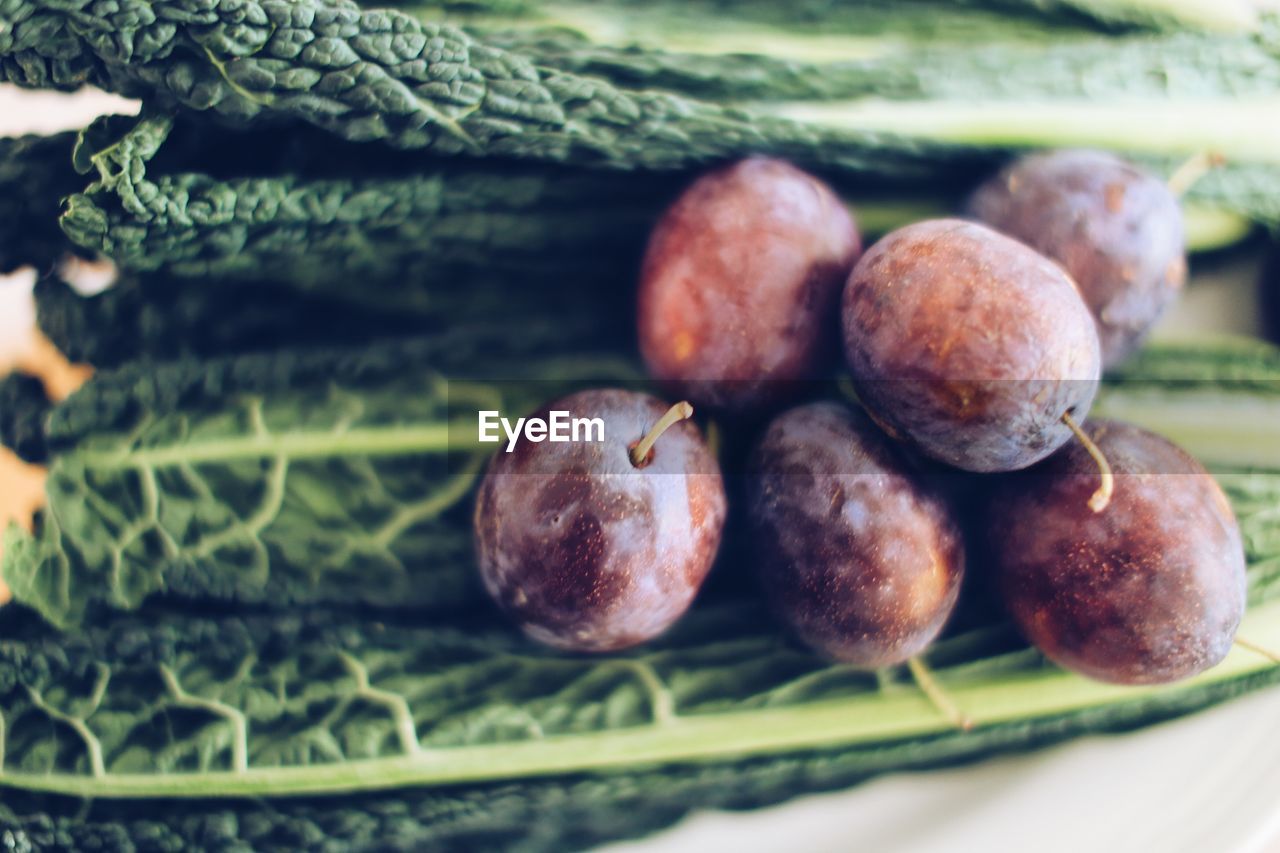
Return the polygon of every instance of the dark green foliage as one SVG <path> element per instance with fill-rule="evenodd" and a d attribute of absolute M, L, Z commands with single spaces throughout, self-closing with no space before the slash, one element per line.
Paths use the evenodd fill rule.
<path fill-rule="evenodd" d="M 49 504 L 33 537 L 14 530 L 5 547 L 3 573 L 18 598 L 58 624 L 76 624 L 97 604 L 131 609 L 161 589 L 180 596 L 274 603 L 346 600 L 393 606 L 444 606 L 472 598 L 467 494 L 488 448 L 473 445 L 476 407 L 522 412 L 580 382 L 602 385 L 633 375 L 626 363 L 582 353 L 592 334 L 590 317 L 561 317 L 462 328 L 417 341 L 349 351 L 293 349 L 268 355 L 128 367 L 103 373 L 46 416 L 35 411 L 5 423 L 25 448 L 42 439 L 29 428 L 38 422 L 51 459 Z M 1183 411 L 1204 405 L 1207 393 L 1225 410 L 1269 404 L 1277 395 L 1280 364 L 1271 348 L 1171 349 L 1144 356 L 1120 384 L 1107 387 L 1100 404 L 1108 414 L 1144 422 L 1181 441 L 1207 464 L 1279 468 L 1268 423 L 1242 422 L 1241 434 L 1218 439 L 1180 430 Z M 1244 525 L 1252 557 L 1280 544 L 1274 531 Z M 599 352 L 617 352 L 602 340 Z"/>
<path fill-rule="evenodd" d="M 333 612 L 225 617 L 151 611 L 145 617 L 116 617 L 67 638 L 18 620 L 0 634 L 0 690 L 5 718 L 6 784 L 21 784 L 30 772 L 70 777 L 105 795 L 119 773 L 153 774 L 160 785 L 205 777 L 204 799 L 82 802 L 7 789 L 0 817 L 37 848 L 141 850 L 163 842 L 229 850 L 474 849 L 559 850 L 661 829 L 694 807 L 752 808 L 808 792 L 845 786 L 885 771 L 936 767 L 1095 732 L 1123 730 L 1191 711 L 1280 680 L 1280 669 L 1253 666 L 1250 674 L 1114 698 L 1088 707 L 1071 707 L 1067 687 L 1062 710 L 997 724 L 980 723 L 973 732 L 957 732 L 941 721 L 935 731 L 911 735 L 882 734 L 856 745 L 812 750 L 771 749 L 667 766 L 366 793 L 353 790 L 340 799 L 217 800 L 226 768 L 298 765 L 341 776 L 344 764 L 360 759 L 395 759 L 406 747 L 398 710 L 412 717 L 418 743 L 440 759 L 498 743 L 515 750 L 546 737 L 559 737 L 563 752 L 590 764 L 593 738 L 652 728 L 656 709 L 668 701 L 677 721 L 721 714 L 728 738 L 759 713 L 803 714 L 826 703 L 895 705 L 915 690 L 902 672 L 883 680 L 833 666 L 792 645 L 755 602 L 731 596 L 702 602 L 668 637 L 630 653 L 604 658 L 565 657 L 535 646 L 488 612 L 418 624 L 395 619 L 372 622 Z M 993 680 L 1031 701 L 1061 678 L 1002 624 L 982 623 L 940 641 L 929 660 L 956 695 Z M 1273 559 L 1256 562 L 1253 574 L 1277 573 Z M 94 754 L 101 755 L 103 775 L 89 779 Z M 1276 478 L 1259 478 L 1275 494 Z"/>
<path fill-rule="evenodd" d="M 47 137 L 0 138 L 0 275 L 27 264 L 46 270 L 71 248 L 58 226 L 59 207 L 63 198 L 83 188 L 83 181 L 71 167 L 71 152 L 77 136 L 71 133 Z"/>
<path fill-rule="evenodd" d="M 951 146 L 893 141 L 881 134 L 829 131 L 655 91 L 624 91 L 603 80 L 536 66 L 525 57 L 480 43 L 454 26 L 426 23 L 394 10 L 363 10 L 346 0 L 255 0 L 202 4 L 181 0 L 130 0 L 106 7 L 82 0 L 57 5 L 36 0 L 6 0 L 0 16 L 0 76 L 24 86 L 71 89 L 89 82 L 125 95 L 146 97 L 154 106 L 210 112 L 236 124 L 304 122 L 354 141 L 382 140 L 396 147 L 448 154 L 474 154 L 626 168 L 683 168 L 755 151 L 881 175 L 928 175 Z"/>
<path fill-rule="evenodd" d="M 421 295 L 415 311 L 376 310 L 351 296 L 368 295 L 362 287 L 344 297 L 302 291 L 282 282 L 235 279 L 213 283 L 196 279 L 179 279 L 163 274 L 129 275 L 104 293 L 85 298 L 54 276 L 39 281 L 35 290 L 38 328 L 72 361 L 92 364 L 102 370 L 137 360 L 174 360 L 305 347 L 339 347 L 437 333 L 455 326 L 555 317 L 563 323 L 566 337 L 573 336 L 582 345 L 629 340 L 631 332 L 627 311 L 632 299 L 626 286 L 617 293 L 571 280 L 518 288 L 515 281 L 473 282 L 461 274 L 452 288 Z"/>
<path fill-rule="evenodd" d="M 95 803 L 84 817 L 70 816 L 81 804 L 17 797 L 9 825 L 34 851 L 59 850 L 143 851 L 197 846 L 207 850 L 287 853 L 300 848 L 325 851 L 501 850 L 558 853 L 664 829 L 697 807 L 741 809 L 770 805 L 800 794 L 845 787 L 884 772 L 948 766 L 1009 751 L 1043 746 L 1076 736 L 1122 730 L 1149 724 L 1276 683 L 1280 671 L 1272 671 L 1221 685 L 1171 694 L 1160 699 L 1013 724 L 976 735 L 951 734 L 892 746 L 850 750 L 831 750 L 763 761 L 595 778 L 573 777 L 537 783 L 480 786 L 444 791 L 410 789 L 396 794 L 321 800 L 164 805 L 161 817 L 154 801 L 130 804 Z"/>
<path fill-rule="evenodd" d="M 50 460 L 49 501 L 33 535 L 10 531 L 1 569 L 22 604 L 0 614 L 0 846 L 21 850 L 566 850 L 658 829 L 696 807 L 747 808 L 901 769 L 932 767 L 1078 735 L 1141 726 L 1278 681 L 1280 671 L 1239 653 L 1209 679 L 1156 692 L 1102 697 L 1023 646 L 977 586 L 929 661 L 961 702 L 989 688 L 1044 708 L 992 720 L 974 703 L 975 731 L 953 732 L 900 671 L 873 677 L 834 668 L 792 645 L 726 570 L 670 636 L 627 655 L 571 659 L 531 645 L 478 601 L 470 555 L 469 488 L 486 453 L 454 437 L 473 433 L 476 402 L 515 412 L 575 386 L 631 376 L 624 331 L 636 254 L 654 214 L 695 167 L 751 152 L 775 152 L 845 179 L 944 197 L 1008 155 L 1004 143 L 970 147 L 802 125 L 697 98 L 899 97 L 1232 96 L 1275 90 L 1275 32 L 1249 37 L 1170 35 L 1104 52 L 1093 31 L 1149 24 L 1105 0 L 976 0 L 970 4 L 701 0 L 706 10 L 797 34 L 832 31 L 906 40 L 950 36 L 949 47 L 821 69 L 805 58 L 669 55 L 581 42 L 569 33 L 505 33 L 482 45 L 457 29 L 335 0 L 0 0 L 0 79 L 67 90 L 87 81 L 150 101 L 142 120 L 99 122 L 75 150 L 75 179 L 68 139 L 0 144 L 0 222 L 0 265 L 52 264 L 67 243 L 46 225 L 72 192 L 63 225 L 77 243 L 131 267 L 116 291 L 85 300 L 49 279 L 37 290 L 41 326 L 74 357 L 112 368 L 52 410 L 29 381 L 0 386 L 0 434 L 26 455 Z M 1280 462 L 1274 449 L 1280 356 L 1266 348 L 1149 352 L 1100 399 L 1178 437 L 1215 469 L 1243 523 L 1256 625 L 1273 626 L 1280 587 Z M 1197 185 L 1195 194 L 1264 222 L 1280 222 L 1274 168 L 1244 159 Z M 452 12 L 538 15 L 537 0 L 445 0 Z M 606 766 L 608 754 L 640 737 L 665 750 L 659 764 Z M 1206 406 L 1251 413 L 1210 436 L 1179 419 Z M 680 725 L 706 726 L 705 755 L 682 753 Z M 985 59 L 967 48 L 999 26 L 1001 46 Z M 425 338 L 340 350 L 334 345 L 411 333 Z M 830 742 L 784 742 L 829 725 Z"/>
<path fill-rule="evenodd" d="M 992 40 L 1003 34 L 1048 41 L 1067 36 L 1100 32 L 1128 32 L 1140 29 L 1196 29 L 1212 21 L 1182 17 L 1172 4 L 1120 2 L 1116 0 L 896 0 L 890 4 L 879 0 L 798 0 L 782 5 L 766 0 L 589 0 L 577 3 L 554 0 L 434 0 L 429 7 L 461 20 L 492 19 L 526 19 L 533 22 L 562 21 L 565 10 L 592 11 L 614 20 L 643 11 L 662 24 L 673 17 L 696 16 L 705 21 L 718 21 L 723 27 L 740 22 L 772 28 L 781 33 L 817 31 L 955 41 Z M 424 2 L 398 2 L 385 5 L 410 8 L 429 5 Z"/>
<path fill-rule="evenodd" d="M 1263 307 L 1265 328 L 1272 341 L 1280 342 L 1280 242 L 1273 241 L 1269 250 L 1259 283 L 1261 291 L 1261 303 Z"/>
<path fill-rule="evenodd" d="M 153 112 L 139 121 L 103 121 L 84 135 L 75 163 L 99 179 L 68 204 L 62 225 L 77 244 L 132 269 L 185 277 L 248 278 L 350 296 L 359 280 L 358 301 L 376 308 L 427 310 L 461 278 L 504 281 L 512 289 L 537 289 L 569 278 L 596 286 L 629 280 L 647 225 L 695 167 L 725 157 L 769 150 L 819 168 L 862 194 L 870 184 L 946 198 L 1010 155 L 996 128 L 990 144 L 972 147 L 824 129 L 685 99 L 667 89 L 718 99 L 875 96 L 962 103 L 971 98 L 1087 96 L 1218 99 L 1273 91 L 1279 75 L 1274 24 L 1253 35 L 1169 35 L 1116 38 L 1078 34 L 1050 43 L 981 18 L 977 28 L 994 33 L 995 46 L 971 38 L 922 47 L 895 11 L 866 25 L 886 41 L 864 61 L 815 64 L 801 57 L 680 54 L 591 44 L 568 32 L 506 32 L 513 53 L 478 46 L 459 31 L 420 22 L 396 12 L 360 12 L 340 0 L 215 6 L 186 14 L 175 0 L 110 13 L 109 41 L 96 34 L 93 13 L 24 0 L 11 0 L 0 12 L 18 23 L 0 36 L 0 66 L 37 83 L 86 77 L 150 96 L 153 108 L 173 107 L 173 96 L 239 127 L 270 118 L 270 129 L 230 132 Z M 1231 164 L 1194 187 L 1195 198 L 1264 222 L 1280 222 L 1275 167 L 1233 156 Z M 484 165 L 422 156 L 422 148 L 675 171 L 661 179 L 487 159 Z M 332 32 L 325 49 L 348 57 L 297 92 L 280 81 L 315 77 L 298 66 L 321 61 L 314 44 L 299 46 L 320 31 Z M 443 34 L 425 50 L 432 62 L 391 63 L 389 55 L 423 41 L 429 31 Z M 519 86 L 478 88 L 461 81 L 491 73 L 522 78 Z M 664 92 L 618 90 L 575 69 Z M 407 149 L 402 151 L 336 139 L 317 126 L 352 140 L 384 139 Z M 1156 171 L 1169 171 L 1179 158 L 1147 158 Z M 536 67 L 514 57 L 526 53 L 541 64 Z M 289 11 L 289 27 L 270 23 Z M 62 197 L 66 189 L 32 197 Z"/>
<path fill-rule="evenodd" d="M 83 296 L 52 275 L 37 283 L 35 293 L 38 327 L 73 362 L 89 363 L 100 369 L 115 367 L 134 360 L 173 360 L 189 357 L 206 357 L 296 346 L 343 345 L 385 337 L 398 337 L 428 331 L 427 320 L 415 314 L 363 311 L 349 303 L 304 295 L 273 283 L 233 281 L 210 287 L 201 282 L 175 283 L 169 280 L 130 276 L 99 295 Z"/>
<path fill-rule="evenodd" d="M 76 243 L 108 255 L 127 269 L 190 277 L 277 280 L 299 288 L 339 295 L 368 306 L 437 314 L 467 303 L 465 282 L 494 291 L 500 286 L 524 306 L 543 291 L 565 292 L 575 282 L 583 293 L 628 290 L 650 221 L 679 187 L 683 178 L 657 180 L 552 167 L 412 162 L 392 151 L 370 158 L 370 151 L 311 132 L 239 134 L 153 116 L 126 127 L 112 121 L 90 127 L 75 154 L 82 168 L 96 169 L 97 182 L 71 200 L 61 223 Z"/>
<path fill-rule="evenodd" d="M 506 317 L 591 309 L 601 318 L 617 317 L 615 308 L 630 300 L 634 273 L 649 225 L 686 179 L 681 175 L 659 178 L 510 164 L 420 163 L 391 151 L 369 158 L 369 150 L 302 127 L 282 133 L 236 133 L 194 122 L 154 118 L 101 120 L 85 132 L 73 155 L 80 170 L 101 170 L 92 186 L 72 169 L 72 135 L 0 143 L 0 269 L 30 263 L 46 271 L 67 251 L 106 254 L 131 273 L 163 272 L 148 279 L 146 314 L 127 318 L 121 308 L 95 308 L 123 326 L 95 328 L 94 354 L 128 343 L 135 330 L 151 341 L 164 321 L 189 326 L 199 307 L 228 309 L 248 294 L 274 287 L 316 293 L 323 298 L 295 303 L 313 316 L 350 309 L 348 336 L 396 313 L 390 328 L 410 326 L 409 312 L 427 327 L 443 318 Z M 267 293 L 249 298 L 243 317 L 222 309 L 228 323 L 202 332 L 210 342 L 155 349 L 151 355 L 217 352 L 213 337 L 243 341 L 254 326 L 264 338 L 275 324 L 259 314 L 280 315 L 295 297 Z M 183 278 L 202 278 L 201 289 L 226 292 L 193 293 L 179 284 Z M 65 196 L 71 196 L 60 221 L 68 237 L 52 229 Z M 301 322 L 283 332 L 282 345 L 295 341 Z"/>
<path fill-rule="evenodd" d="M 550 364 L 577 362 L 581 375 L 588 375 L 593 364 L 607 378 L 618 355 L 602 345 L 593 353 L 581 353 L 581 346 L 599 342 L 581 317 L 541 318 L 519 323 L 475 323 L 421 338 L 387 342 L 378 346 L 338 348 L 293 348 L 277 352 L 205 360 L 188 359 L 162 364 L 128 364 L 115 371 L 99 374 L 81 391 L 57 407 L 47 420 L 47 432 L 54 454 L 86 445 L 110 444 L 108 434 L 128 431 L 149 415 L 182 414 L 185 408 L 212 415 L 222 405 L 236 406 L 246 397 L 270 397 L 269 405 L 292 397 L 303 401 L 318 391 L 349 385 L 358 395 L 371 397 L 385 422 L 413 419 L 399 409 L 413 404 L 413 399 L 376 399 L 400 382 L 432 388 L 432 371 L 446 372 L 458 380 L 515 380 L 541 376 L 530 361 L 536 358 Z M 188 424 L 169 438 L 181 441 L 195 431 Z M 444 401 L 442 388 L 429 395 Z"/>
<path fill-rule="evenodd" d="M 964 40 L 952 32 L 920 34 L 852 59 L 811 58 L 805 54 L 805 36 L 812 36 L 813 48 L 820 51 L 828 29 L 802 35 L 786 45 L 795 53 L 682 52 L 689 30 L 679 28 L 677 15 L 671 25 L 675 45 L 667 49 L 642 37 L 639 44 L 595 42 L 574 28 L 575 19 L 536 18 L 517 28 L 503 18 L 484 19 L 476 25 L 488 42 L 528 56 L 540 64 L 604 78 L 627 88 L 659 88 L 710 101 L 737 101 L 880 98 L 935 99 L 1099 98 L 1105 94 L 1136 98 L 1266 96 L 1280 87 L 1280 28 L 1272 23 L 1257 33 L 1204 34 L 1183 32 L 1122 38 L 1057 32 L 1051 42 L 1014 28 Z M 714 48 L 716 36 L 713 26 L 701 47 Z"/>
<path fill-rule="evenodd" d="M 356 303 L 365 308 L 439 316 L 453 309 L 466 316 L 554 309 L 557 300 L 587 300 L 602 307 L 628 301 L 646 234 L 660 211 L 689 179 L 684 172 L 659 177 L 501 163 L 478 166 L 452 162 L 425 167 L 391 151 L 370 159 L 367 150 L 301 128 L 274 134 L 221 131 L 201 123 L 149 116 L 137 121 L 103 121 L 87 130 L 75 153 L 80 168 L 95 171 L 97 180 L 68 203 L 61 225 L 77 245 L 109 256 L 130 271 L 159 271 L 152 292 L 183 278 L 204 278 L 203 287 L 215 288 L 231 278 L 278 284 Z M 1257 220 L 1280 221 L 1280 193 L 1271 192 L 1275 174 L 1269 167 L 1242 163 L 1218 171 L 1195 186 L 1195 196 Z M 967 188 L 981 171 L 941 164 L 927 191 L 934 197 Z M 874 198 L 861 211 L 891 227 L 902 213 Z M 1174 168 L 1168 159 L 1150 163 L 1159 172 Z M 854 187 L 862 196 L 866 181 Z"/>
<path fill-rule="evenodd" d="M 18 598 L 58 624 L 75 624 L 98 605 L 132 609 L 154 593 L 277 604 L 346 600 L 395 607 L 446 608 L 473 597 L 468 494 L 490 446 L 475 444 L 475 409 L 481 406 L 518 414 L 571 388 L 576 381 L 632 375 L 630 368 L 607 355 L 586 356 L 581 347 L 595 335 L 586 318 L 564 315 L 450 329 L 420 340 L 347 350 L 292 349 L 270 354 L 156 365 L 140 362 L 98 376 L 42 420 L 50 455 L 49 500 L 34 538 L 13 529 L 4 544 L 2 574 Z M 573 345 L 578 367 L 561 358 Z"/>
<path fill-rule="evenodd" d="M 1193 342 L 1180 343 L 1164 342 L 1145 348 L 1110 374 L 1118 383 L 1153 384 L 1157 387 L 1184 388 L 1198 387 L 1211 383 L 1226 391 L 1272 394 L 1280 393 L 1280 349 L 1264 342 L 1240 338 L 1214 346 Z"/>
<path fill-rule="evenodd" d="M 40 462 L 46 458 L 46 453 L 43 420 L 51 406 L 47 398 L 43 384 L 39 379 L 20 373 L 12 373 L 0 379 L 0 443 L 27 461 Z"/>

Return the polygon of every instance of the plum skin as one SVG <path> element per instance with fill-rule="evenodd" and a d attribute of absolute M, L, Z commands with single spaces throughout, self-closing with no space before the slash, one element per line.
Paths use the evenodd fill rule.
<path fill-rule="evenodd" d="M 1018 160 L 978 188 L 969 199 L 968 212 L 977 219 L 1025 243 L 1061 264 L 1076 282 L 1098 325 L 1104 369 L 1116 366 L 1138 349 L 1153 326 L 1180 294 L 1188 277 L 1181 205 L 1165 181 L 1108 152 L 1070 149 L 1031 154 Z"/>
<path fill-rule="evenodd" d="M 754 450 L 748 474 L 749 504 L 762 583 L 773 607 L 806 644 L 837 660 L 868 668 L 896 665 L 919 653 L 938 635 L 955 606 L 964 572 L 965 557 L 960 529 L 945 501 L 910 472 L 899 449 L 863 415 L 824 401 L 791 409 L 773 420 Z"/>
<path fill-rule="evenodd" d="M 566 651 L 604 652 L 629 647 L 659 635 L 687 610 L 711 567 L 719 545 L 727 509 L 723 480 L 717 463 L 696 426 L 688 421 L 675 424 L 659 438 L 644 468 L 633 467 L 628 452 L 670 407 L 651 395 L 615 389 L 582 391 L 550 403 L 534 416 L 546 418 L 551 410 L 567 410 L 577 417 L 600 417 L 605 423 L 604 442 L 535 443 L 522 439 L 511 453 L 496 452 L 479 487 L 474 518 L 475 546 L 481 578 L 492 599 L 533 639 Z"/>
<path fill-rule="evenodd" d="M 1100 351 L 1095 325 L 1075 286 L 1060 267 L 1024 245 L 977 223 L 941 218 L 899 228 L 874 244 L 854 267 L 844 293 L 842 313 L 846 357 L 860 401 L 883 429 L 939 461 L 974 472 L 1010 471 L 1026 467 L 1051 454 L 1073 435 L 1061 418 L 1066 412 L 1083 421 L 1092 404 L 1100 374 Z"/>
<path fill-rule="evenodd" d="M 781 160 L 754 156 L 706 174 L 694 182 L 662 216 L 651 234 L 642 265 L 638 298 L 638 331 L 641 352 L 649 371 L 669 392 L 699 404 L 730 412 L 747 412 L 772 405 L 791 391 L 788 383 L 814 378 L 836 352 L 836 313 L 840 290 L 862 247 L 853 218 L 832 190 L 818 179 Z"/>
<path fill-rule="evenodd" d="M 1110 506 L 1096 514 L 1085 505 L 1098 482 L 1097 467 L 1081 446 L 1071 445 L 1041 465 L 1010 477 L 997 488 L 989 508 L 988 533 L 1005 603 L 1022 632 L 1055 663 L 1095 679 L 1122 684 L 1160 684 L 1188 678 L 1220 662 L 1230 650 L 1246 604 L 1245 556 L 1237 519 L 1221 488 L 1197 461 L 1162 437 L 1128 424 L 1099 420 L 1088 423 L 1087 432 L 1107 457 L 1117 478 Z"/>

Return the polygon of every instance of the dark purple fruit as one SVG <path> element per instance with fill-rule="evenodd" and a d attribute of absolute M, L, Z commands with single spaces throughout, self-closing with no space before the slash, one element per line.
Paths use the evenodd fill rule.
<path fill-rule="evenodd" d="M 969 200 L 969 214 L 1062 264 L 1077 284 L 1098 325 L 1104 369 L 1114 366 L 1134 352 L 1186 282 L 1187 270 L 1182 213 L 1178 201 L 1166 182 L 1109 153 L 1089 150 L 1061 150 L 1025 156 L 982 185 Z"/>
<path fill-rule="evenodd" d="M 858 395 L 872 417 L 888 432 L 934 458 L 965 470 L 984 472 L 1018 470 L 1046 457 L 1072 437 L 1062 415 L 1083 419 L 1092 404 L 1101 368 L 1096 328 L 1072 281 L 1057 265 L 1022 244 L 981 225 L 954 219 L 940 219 L 909 225 L 891 233 L 872 246 L 854 268 L 843 296 L 844 349 Z"/>
<path fill-rule="evenodd" d="M 1083 447 L 1073 444 L 1038 467 L 1011 476 L 1000 485 L 990 507 L 988 531 L 1005 601 L 1022 632 L 1051 659 L 1065 667 L 1100 680 L 1126 684 L 1166 683 L 1190 677 L 1218 663 L 1229 651 L 1245 608 L 1245 560 L 1240 532 L 1230 504 L 1214 480 L 1196 460 L 1164 438 L 1128 424 L 1101 420 L 1088 423 L 1085 429 L 1108 459 L 1115 476 L 1115 490 L 1108 508 L 1095 514 L 1085 504 L 1097 484 L 1097 467 Z"/>
<path fill-rule="evenodd" d="M 635 645 L 661 634 L 688 608 L 709 570 L 718 548 L 726 513 L 726 497 L 718 464 L 695 425 L 687 421 L 675 423 L 660 436 L 639 467 L 632 462 L 631 451 L 669 411 L 668 405 L 649 395 L 621 390 L 595 390 L 576 393 L 551 403 L 532 417 L 547 419 L 552 411 L 567 411 L 574 417 L 603 419 L 603 441 L 560 442 L 519 440 L 511 453 L 497 451 L 480 486 L 474 520 L 477 557 L 482 580 L 495 601 L 534 639 L 564 650 L 602 652 Z"/>
<path fill-rule="evenodd" d="M 944 501 L 913 475 L 898 450 L 866 417 L 832 403 L 816 403 L 789 410 L 772 421 L 752 456 L 749 504 L 763 583 L 770 601 L 803 641 L 833 658 L 864 667 L 879 667 L 899 663 L 917 654 L 937 636 L 956 603 L 965 563 L 960 531 Z"/>
<path fill-rule="evenodd" d="M 754 157 L 707 174 L 695 182 L 660 219 L 651 236 L 641 272 L 638 312 L 640 350 L 652 375 L 678 395 L 718 409 L 744 411 L 772 403 L 786 391 L 786 383 L 814 377 L 835 351 L 836 327 L 834 320 L 841 288 L 861 249 L 853 219 L 839 199 L 824 183 L 783 161 Z"/>

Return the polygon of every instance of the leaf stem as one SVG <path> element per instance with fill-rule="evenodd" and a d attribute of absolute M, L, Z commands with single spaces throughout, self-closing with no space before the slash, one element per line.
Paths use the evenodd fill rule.
<path fill-rule="evenodd" d="M 1067 100 L 949 101 L 945 100 L 891 101 L 871 98 L 831 101 L 801 101 L 753 104 L 763 114 L 838 131 L 880 132 L 939 141 L 994 146 L 1102 147 L 1140 154 L 1186 155 L 1205 150 L 1217 151 L 1233 161 L 1280 164 L 1280 124 L 1266 117 L 1280 112 L 1280 97 L 1270 95 L 1227 99 L 1180 97 L 1157 101 L 1125 99 L 1107 101 Z"/>
<path fill-rule="evenodd" d="M 129 450 L 109 451 L 86 450 L 66 457 L 89 468 L 166 467 L 184 464 L 197 464 L 236 459 L 285 457 L 292 460 L 334 456 L 379 456 L 434 452 L 444 453 L 457 448 L 450 440 L 449 423 L 441 422 L 416 426 L 398 425 L 382 428 L 355 429 L 339 434 L 328 431 L 281 433 L 272 435 L 251 435 Z"/>
<path fill-rule="evenodd" d="M 36 772 L 0 772 L 0 787 L 102 799 L 284 797 L 384 790 L 410 786 L 434 786 L 581 773 L 614 772 L 664 764 L 731 760 L 825 748 L 869 745 L 952 730 L 953 720 L 939 716 L 937 706 L 922 693 L 907 691 L 840 698 L 791 706 L 773 706 L 679 716 L 654 724 L 490 744 L 423 748 L 415 754 L 320 765 L 251 767 L 247 772 L 108 773 L 96 778 L 83 774 Z M 1240 648 L 1215 668 L 1178 685 L 1128 687 L 1097 682 L 1054 668 L 1036 668 L 1016 673 L 949 684 L 952 700 L 969 708 L 981 708 L 983 725 L 1048 718 L 1103 707 L 1139 707 L 1152 698 L 1173 696 L 1272 669 L 1270 663 Z M 1280 643 L 1280 599 L 1256 607 L 1247 615 L 1245 631 L 1261 642 Z"/>

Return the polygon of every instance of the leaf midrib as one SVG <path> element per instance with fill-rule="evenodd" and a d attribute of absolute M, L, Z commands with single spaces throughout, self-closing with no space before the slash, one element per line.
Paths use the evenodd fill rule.
<path fill-rule="evenodd" d="M 0 788 L 108 799 L 285 796 L 352 793 L 410 786 L 433 786 L 615 770 L 674 763 L 761 757 L 818 748 L 855 746 L 947 732 L 952 726 L 917 690 L 904 690 L 789 706 L 695 715 L 623 729 L 472 746 L 423 749 L 415 754 L 299 767 L 252 768 L 243 772 L 105 774 L 99 777 L 76 774 L 0 773 Z M 979 723 L 974 738 L 984 728 L 1130 702 L 1157 695 L 1184 692 L 1259 672 L 1274 665 L 1252 652 L 1237 647 L 1218 667 L 1175 686 L 1131 687 L 1103 684 L 1052 667 L 1018 675 L 947 685 L 954 702 Z M 1280 646 L 1280 603 L 1279 599 L 1251 610 L 1240 633 L 1261 646 Z"/>
<path fill-rule="evenodd" d="M 443 453 L 453 449 L 472 449 L 469 445 L 453 440 L 460 436 L 455 432 L 451 439 L 451 424 L 441 422 L 424 425 L 350 429 L 342 432 L 292 432 L 275 435 L 251 435 L 118 451 L 84 450 L 69 454 L 61 459 L 65 464 L 103 470 L 143 467 L 169 467 L 184 464 L 202 464 L 250 459 L 285 457 L 292 460 L 344 456 L 390 456 L 420 453 Z"/>

